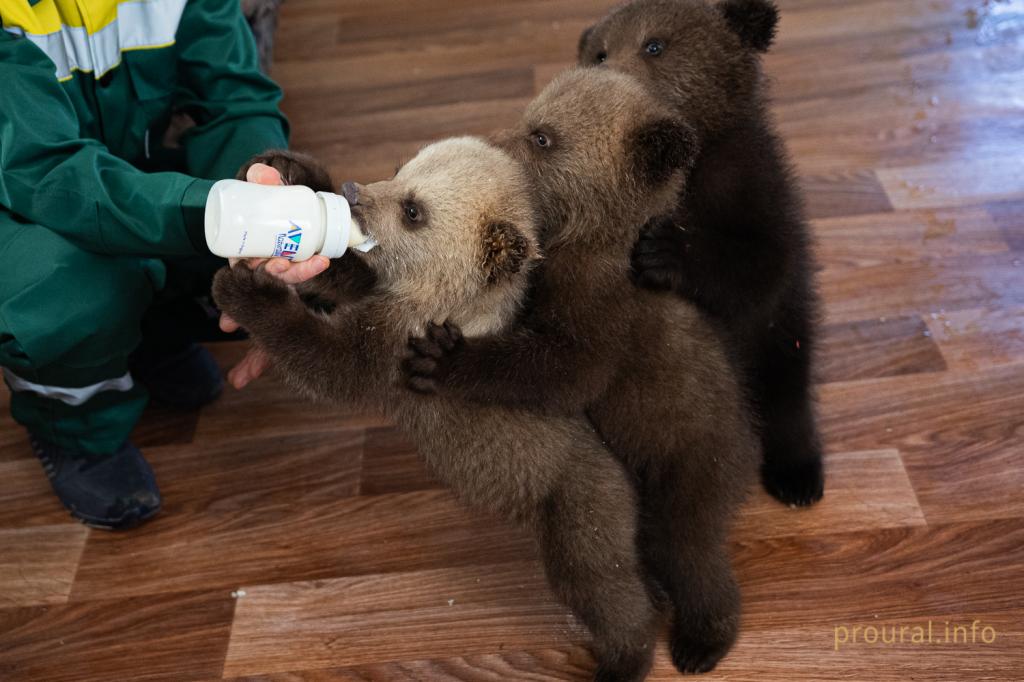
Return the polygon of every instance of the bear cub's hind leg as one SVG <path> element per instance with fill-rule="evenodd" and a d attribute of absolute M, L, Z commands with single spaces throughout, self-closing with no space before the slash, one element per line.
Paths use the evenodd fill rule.
<path fill-rule="evenodd" d="M 633 488 L 622 466 L 606 451 L 594 449 L 584 461 L 578 462 L 545 503 L 538 520 L 537 533 L 549 582 L 558 595 L 586 625 L 593 637 L 593 650 L 597 663 L 594 682 L 638 682 L 646 678 L 652 663 L 660 615 L 654 606 L 643 573 L 637 547 L 637 512 Z"/>
<path fill-rule="evenodd" d="M 650 467 L 640 473 L 642 502 L 642 525 L 641 546 L 647 570 L 660 584 L 671 600 L 674 616 L 670 638 L 670 648 L 674 665 L 683 673 L 700 673 L 710 671 L 730 650 L 737 636 L 740 616 L 740 593 L 726 548 L 726 524 L 727 510 L 714 508 L 721 500 L 701 496 L 701 485 L 692 485 L 692 477 L 675 466 Z"/>
<path fill-rule="evenodd" d="M 767 492 L 784 504 L 799 507 L 812 505 L 823 497 L 825 484 L 821 440 L 817 429 L 813 398 L 811 363 L 813 340 L 804 314 L 789 312 L 787 324 L 775 326 L 775 335 L 764 342 L 753 368 L 753 397 L 763 422 L 761 436 L 763 459 L 761 470 L 762 483 Z"/>

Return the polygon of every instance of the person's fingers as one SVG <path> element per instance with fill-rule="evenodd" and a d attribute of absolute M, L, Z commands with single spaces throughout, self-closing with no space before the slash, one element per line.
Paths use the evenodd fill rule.
<path fill-rule="evenodd" d="M 225 313 L 222 313 L 219 321 L 219 328 L 226 333 L 232 333 L 238 330 L 240 326 L 231 316 Z"/>
<path fill-rule="evenodd" d="M 282 185 L 283 183 L 280 172 L 268 165 L 260 163 L 256 163 L 249 167 L 246 174 L 246 180 L 257 184 L 270 185 Z"/>
<path fill-rule="evenodd" d="M 242 389 L 249 383 L 263 374 L 270 364 L 270 359 L 263 350 L 257 347 L 251 347 L 244 358 L 233 368 L 228 372 L 228 380 L 235 389 Z"/>
<path fill-rule="evenodd" d="M 232 268 L 241 263 L 250 269 L 257 269 L 259 266 L 268 261 L 268 258 L 229 258 L 228 261 L 229 267 Z M 277 260 L 283 260 L 282 258 Z"/>
<path fill-rule="evenodd" d="M 247 385 L 259 375 L 258 360 L 257 352 L 253 349 L 246 356 L 241 364 L 236 383 L 236 388 L 240 389 Z"/>
<path fill-rule="evenodd" d="M 279 277 L 290 269 L 292 265 L 291 261 L 280 257 L 275 257 L 266 262 L 266 266 L 265 269 L 268 273 Z"/>
<path fill-rule="evenodd" d="M 231 369 L 228 374 L 228 379 L 232 386 L 237 389 L 243 388 L 250 380 L 250 373 L 249 366 L 252 362 L 251 355 L 254 349 L 250 349 L 240 362 Z"/>
<path fill-rule="evenodd" d="M 275 275 L 286 284 L 292 285 L 301 283 L 318 275 L 329 267 L 330 261 L 326 256 L 316 255 L 308 260 L 300 262 L 290 262 L 283 259 L 275 259 L 270 262 L 267 267 L 268 272 Z M 282 266 L 276 265 L 279 260 Z"/>
<path fill-rule="evenodd" d="M 251 353 L 252 357 L 249 367 L 249 375 L 250 381 L 258 378 L 270 367 L 271 363 L 270 357 L 261 349 L 257 348 Z"/>

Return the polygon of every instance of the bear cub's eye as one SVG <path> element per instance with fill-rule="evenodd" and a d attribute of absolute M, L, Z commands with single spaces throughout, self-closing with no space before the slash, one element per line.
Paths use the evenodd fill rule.
<path fill-rule="evenodd" d="M 422 219 L 423 215 L 419 207 L 412 200 L 408 200 L 403 203 L 403 213 L 406 220 L 411 223 L 419 223 Z"/>
<path fill-rule="evenodd" d="M 551 145 L 551 141 L 549 137 L 543 133 L 539 132 L 535 132 L 531 134 L 531 138 L 536 146 L 542 148 L 549 148 Z"/>
<path fill-rule="evenodd" d="M 656 39 L 652 39 L 645 44 L 644 51 L 648 56 L 658 56 L 663 53 L 665 47 L 663 41 Z"/>
<path fill-rule="evenodd" d="M 606 52 L 602 51 L 597 54 L 595 60 L 597 64 L 602 64 L 606 62 L 608 56 Z"/>

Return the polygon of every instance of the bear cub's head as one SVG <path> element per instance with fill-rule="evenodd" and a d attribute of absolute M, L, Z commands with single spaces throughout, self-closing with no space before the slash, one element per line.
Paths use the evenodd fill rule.
<path fill-rule="evenodd" d="M 634 78 L 610 70 L 577 68 L 566 71 L 551 82 L 528 107 L 518 125 L 497 135 L 497 142 L 524 165 L 535 186 L 544 247 L 553 243 L 583 240 L 599 248 L 614 244 L 631 246 L 646 218 L 670 212 L 682 187 L 686 171 L 696 157 L 697 141 L 692 129 L 656 99 Z"/>
<path fill-rule="evenodd" d="M 708 0 L 633 0 L 610 13 L 594 26 L 584 31 L 579 42 L 578 63 L 587 66 L 603 65 L 638 77 L 696 125 L 701 135 L 711 134 L 732 122 L 737 112 L 759 104 L 760 68 L 759 54 L 768 50 L 774 39 L 778 21 L 778 10 L 772 0 L 722 0 L 716 3 Z"/>
<path fill-rule="evenodd" d="M 379 286 L 400 303 L 413 307 L 426 321 L 452 319 L 468 334 L 489 332 L 504 324 L 520 303 L 526 289 L 529 270 L 539 257 L 536 226 L 526 177 L 521 166 L 505 152 L 479 138 L 464 137 L 445 140 L 426 146 L 411 160 L 402 166 L 391 180 L 362 185 L 347 182 L 346 191 L 355 218 L 380 246 L 359 256 L 376 271 Z"/>

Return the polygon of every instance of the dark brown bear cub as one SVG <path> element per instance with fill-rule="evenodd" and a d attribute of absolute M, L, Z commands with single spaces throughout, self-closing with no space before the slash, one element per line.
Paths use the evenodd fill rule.
<path fill-rule="evenodd" d="M 702 0 L 636 0 L 614 11 L 580 37 L 579 63 L 603 66 L 634 75 L 696 127 L 702 148 L 674 213 L 653 222 L 633 254 L 639 284 L 653 289 L 671 289 L 694 303 L 725 329 L 762 423 L 762 480 L 768 492 L 784 503 L 807 506 L 821 498 L 824 486 L 820 439 L 817 428 L 812 383 L 818 304 L 809 234 L 795 180 L 768 113 L 759 56 L 773 41 L 778 16 L 774 4 L 766 0 L 728 0 L 715 4 Z"/>

